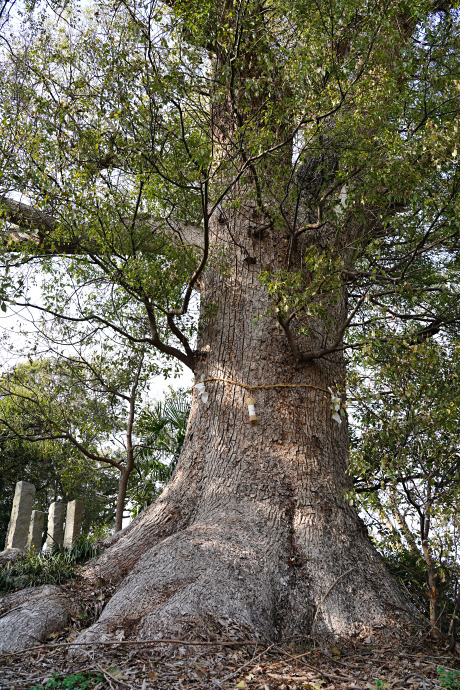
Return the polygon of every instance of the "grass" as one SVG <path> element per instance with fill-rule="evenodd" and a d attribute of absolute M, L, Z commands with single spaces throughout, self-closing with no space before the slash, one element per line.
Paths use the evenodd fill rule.
<path fill-rule="evenodd" d="M 72 690 L 88 690 L 101 682 L 104 678 L 102 674 L 95 675 L 90 672 L 86 673 L 77 673 L 65 677 L 55 674 L 47 681 L 45 685 L 38 685 L 30 686 L 29 690 L 45 690 L 49 689 Z"/>
<path fill-rule="evenodd" d="M 6 564 L 0 568 L 0 594 L 2 595 L 22 589 L 46 584 L 59 585 L 69 581 L 75 577 L 78 566 L 96 555 L 98 551 L 94 543 L 85 538 L 78 538 L 69 550 L 59 547 L 54 548 L 51 553 L 39 554 L 32 552 L 27 553 L 17 559 Z"/>
<path fill-rule="evenodd" d="M 460 672 L 453 670 L 447 670 L 442 667 L 438 667 L 438 681 L 441 687 L 450 690 L 460 690 Z"/>

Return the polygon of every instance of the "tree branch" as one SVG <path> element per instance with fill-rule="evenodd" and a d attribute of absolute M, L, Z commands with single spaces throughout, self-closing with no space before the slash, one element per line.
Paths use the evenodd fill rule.
<path fill-rule="evenodd" d="M 11 244 L 29 242 L 46 253 L 55 254 L 77 254 L 84 251 L 82 247 L 85 241 L 90 242 L 82 233 L 81 237 L 65 242 L 60 239 L 54 242 L 53 233 L 59 227 L 60 221 L 55 217 L 33 207 L 6 197 L 0 197 L 0 213 L 10 222 L 18 227 L 17 231 L 12 228 L 3 231 L 3 244 L 11 246 Z M 206 247 L 203 227 L 177 219 L 157 219 L 139 215 L 133 226 L 147 222 L 154 234 L 162 232 L 168 235 L 173 243 L 184 246 Z"/>

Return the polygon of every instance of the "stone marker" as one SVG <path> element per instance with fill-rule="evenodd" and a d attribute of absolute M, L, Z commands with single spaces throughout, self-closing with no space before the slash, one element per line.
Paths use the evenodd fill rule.
<path fill-rule="evenodd" d="M 35 551 L 36 554 L 41 552 L 43 535 L 45 513 L 38 510 L 33 510 L 30 522 L 27 544 L 27 549 Z"/>
<path fill-rule="evenodd" d="M 23 550 L 15 548 L 7 550 L 0 551 L 0 566 L 10 562 L 13 562 L 23 555 Z"/>
<path fill-rule="evenodd" d="M 51 551 L 54 545 L 62 546 L 64 530 L 63 527 L 64 523 L 65 503 L 57 501 L 52 503 L 49 507 L 46 545 L 46 551 Z"/>
<path fill-rule="evenodd" d="M 33 484 L 25 481 L 19 481 L 16 486 L 10 521 L 5 545 L 5 549 L 17 548 L 22 549 L 26 548 L 32 511 L 33 504 L 36 490 Z"/>
<path fill-rule="evenodd" d="M 79 500 L 74 500 L 67 503 L 66 526 L 65 524 L 64 545 L 65 548 L 70 548 L 75 539 L 80 533 L 82 523 L 83 503 Z"/>

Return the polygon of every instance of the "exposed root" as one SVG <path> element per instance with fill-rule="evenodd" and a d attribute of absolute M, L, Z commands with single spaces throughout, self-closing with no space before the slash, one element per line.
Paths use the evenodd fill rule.
<path fill-rule="evenodd" d="M 187 526 L 200 496 L 191 492 L 191 487 L 184 478 L 184 472 L 181 468 L 157 500 L 144 511 L 123 530 L 103 542 L 105 549 L 103 553 L 85 569 L 84 576 L 88 581 L 117 583 L 128 573 L 142 556 L 151 548 L 171 535 Z M 188 478 L 191 483 L 190 472 Z"/>
<path fill-rule="evenodd" d="M 59 632 L 69 624 L 72 616 L 78 615 L 78 608 L 73 600 L 57 586 L 45 585 L 39 588 L 22 590 L 14 593 L 3 598 L 0 603 L 0 653 L 11 652 L 33 646 L 38 642 L 43 642 L 52 633 Z"/>
<path fill-rule="evenodd" d="M 244 628 L 259 636 L 272 637 L 274 633 L 274 613 L 281 589 L 287 585 L 280 574 L 288 569 L 282 552 L 275 554 L 266 539 L 266 530 L 248 532 L 242 528 L 243 514 L 233 532 L 228 530 L 228 524 L 223 527 L 195 524 L 159 543 L 140 558 L 104 610 L 98 621 L 81 635 L 77 641 L 121 639 L 126 638 L 142 639 L 156 637 L 180 637 L 197 632 L 208 637 L 219 626 L 233 627 L 240 631 Z M 280 545 L 283 540 L 273 540 Z"/>
<path fill-rule="evenodd" d="M 382 567 L 380 560 L 367 559 L 368 577 L 363 574 L 349 582 L 355 566 L 338 575 L 333 572 L 341 566 L 329 559 L 327 572 L 323 571 L 321 578 L 313 579 L 311 568 L 315 560 L 304 557 L 300 547 L 296 558 L 291 558 L 292 546 L 288 538 L 290 521 L 276 513 L 269 516 L 250 502 L 243 503 L 227 500 L 225 504 L 214 504 L 213 521 L 195 521 L 184 529 L 175 532 L 158 542 L 161 529 L 170 529 L 168 524 L 149 533 L 149 529 L 168 509 L 163 505 L 147 514 L 137 528 L 128 533 L 123 547 L 121 538 L 102 555 L 104 569 L 113 557 L 112 549 L 117 549 L 117 558 L 132 559 L 129 546 L 131 538 L 139 546 L 155 542 L 135 563 L 117 586 L 101 580 L 99 586 L 87 574 L 100 572 L 98 562 L 86 568 L 83 580 L 67 588 L 46 587 L 20 592 L 5 598 L 2 603 L 5 614 L 0 620 L 0 635 L 4 630 L 1 650 L 15 650 L 34 645 L 66 627 L 77 600 L 88 609 L 88 603 L 97 605 L 91 615 L 93 623 L 77 637 L 76 643 L 91 643 L 162 638 L 197 639 L 251 639 L 279 640 L 288 635 L 308 636 L 313 628 L 321 638 L 372 634 L 372 629 L 393 629 L 393 623 L 399 627 L 407 621 L 408 609 L 398 611 L 398 591 L 390 598 L 393 583 Z M 367 555 L 365 542 L 361 552 L 356 544 L 355 562 Z M 117 576 L 128 566 L 123 561 Z"/>

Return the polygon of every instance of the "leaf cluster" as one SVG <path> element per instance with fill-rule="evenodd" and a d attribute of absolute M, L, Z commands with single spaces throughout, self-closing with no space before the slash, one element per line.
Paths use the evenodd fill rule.
<path fill-rule="evenodd" d="M 12 561 L 0 567 L 0 592 L 4 594 L 29 587 L 34 587 L 45 584 L 59 585 L 75 578 L 78 566 L 97 555 L 99 549 L 93 541 L 85 537 L 78 537 L 70 549 L 55 546 L 50 553 L 39 553 L 29 552 Z"/>

